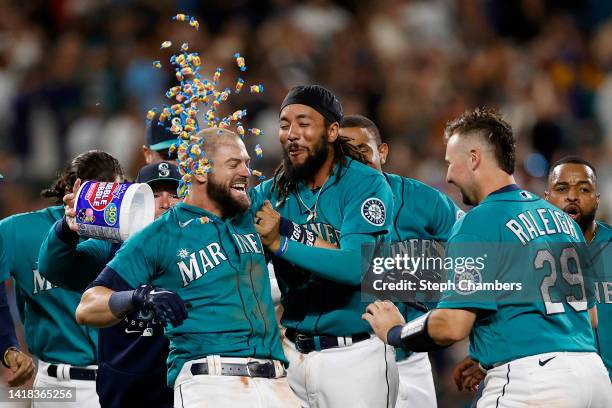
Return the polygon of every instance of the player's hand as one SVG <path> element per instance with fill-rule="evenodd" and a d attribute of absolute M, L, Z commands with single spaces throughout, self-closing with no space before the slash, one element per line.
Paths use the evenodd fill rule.
<path fill-rule="evenodd" d="M 478 363 L 469 357 L 467 357 L 457 364 L 453 369 L 453 379 L 459 391 L 467 390 L 475 392 L 479 384 L 484 378 L 486 375 L 480 368 Z"/>
<path fill-rule="evenodd" d="M 186 305 L 177 293 L 161 288 L 153 287 L 149 285 L 141 285 L 132 293 L 132 303 L 139 308 L 147 308 L 153 311 L 156 320 L 160 321 L 164 325 L 169 323 L 174 327 L 181 325 L 188 315 Z"/>
<path fill-rule="evenodd" d="M 11 374 L 8 380 L 8 384 L 13 387 L 21 385 L 25 383 L 30 379 L 31 379 L 35 372 L 35 366 L 31 357 L 20 351 L 16 350 L 9 350 L 6 356 L 6 362 L 8 363 Z"/>
<path fill-rule="evenodd" d="M 277 252 L 280 247 L 281 237 L 279 230 L 279 226 L 281 217 L 279 213 L 274 210 L 269 200 L 266 200 L 260 210 L 257 212 L 254 220 L 256 229 L 260 236 L 262 243 L 269 251 L 274 253 Z"/>
<path fill-rule="evenodd" d="M 366 311 L 361 318 L 369 322 L 375 333 L 383 342 L 387 343 L 387 334 L 390 329 L 398 325 L 405 325 L 405 320 L 398 308 L 391 302 L 387 300 L 383 301 L 377 300 L 366 307 Z"/>
<path fill-rule="evenodd" d="M 78 232 L 78 227 L 76 223 L 76 211 L 74 208 L 74 204 L 76 199 L 76 195 L 81 185 L 81 179 L 77 178 L 71 192 L 66 194 L 63 198 L 64 207 L 66 220 L 69 227 L 73 232 Z"/>

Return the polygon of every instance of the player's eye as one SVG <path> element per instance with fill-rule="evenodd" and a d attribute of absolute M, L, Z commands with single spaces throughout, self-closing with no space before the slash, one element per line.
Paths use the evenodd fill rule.
<path fill-rule="evenodd" d="M 302 127 L 306 127 L 310 126 L 310 123 L 306 123 L 302 122 L 304 123 L 299 123 L 299 126 Z"/>
<path fill-rule="evenodd" d="M 583 188 L 582 187 L 581 192 L 585 193 L 589 193 L 591 191 L 587 188 Z"/>
<path fill-rule="evenodd" d="M 566 187 L 557 187 L 555 190 L 559 192 L 563 192 L 566 191 Z"/>
<path fill-rule="evenodd" d="M 289 129 L 289 125 L 282 125 L 281 124 L 280 129 L 285 131 Z"/>

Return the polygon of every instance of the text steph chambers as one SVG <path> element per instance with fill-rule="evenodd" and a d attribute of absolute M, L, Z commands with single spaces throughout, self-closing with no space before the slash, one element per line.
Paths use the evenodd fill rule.
<path fill-rule="evenodd" d="M 443 282 L 434 282 L 423 280 L 416 282 L 413 280 L 407 280 L 403 279 L 395 282 L 385 282 L 382 280 L 373 280 L 373 288 L 378 291 L 431 291 L 444 292 L 448 290 L 462 292 L 485 291 L 522 291 L 522 283 L 518 282 L 501 282 L 497 280 L 493 282 L 474 282 L 471 280 L 458 280 L 457 282 L 450 280 Z"/>

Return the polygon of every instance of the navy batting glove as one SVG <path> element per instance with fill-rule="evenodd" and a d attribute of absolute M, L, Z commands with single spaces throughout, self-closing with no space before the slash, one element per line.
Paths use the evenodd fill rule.
<path fill-rule="evenodd" d="M 180 296 L 174 292 L 161 288 L 155 288 L 149 285 L 142 285 L 133 291 L 132 300 L 133 305 L 143 308 L 147 308 L 152 309 L 156 319 L 165 324 L 169 322 L 173 327 L 179 326 L 187 317 L 187 311 L 186 306 Z"/>

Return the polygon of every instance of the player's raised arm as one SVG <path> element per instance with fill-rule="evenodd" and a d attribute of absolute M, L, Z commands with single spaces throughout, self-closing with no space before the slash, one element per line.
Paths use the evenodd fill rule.
<path fill-rule="evenodd" d="M 305 227 L 280 216 L 269 202 L 265 203 L 257 214 L 255 219 L 256 227 L 266 248 L 275 255 L 328 280 L 345 284 L 360 285 L 362 276 L 362 249 L 368 245 L 372 247 L 383 238 L 388 231 L 391 219 L 387 215 L 393 208 L 391 190 L 381 174 L 370 172 L 365 179 L 356 183 L 350 189 L 351 193 L 337 199 L 345 204 L 341 227 L 341 236 L 338 247 L 319 237 Z"/>

